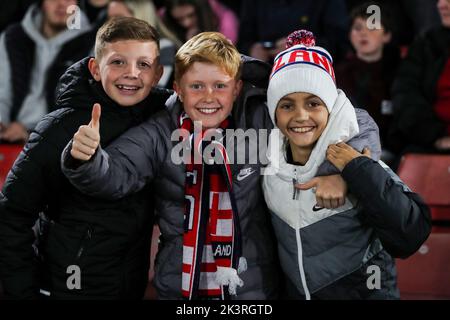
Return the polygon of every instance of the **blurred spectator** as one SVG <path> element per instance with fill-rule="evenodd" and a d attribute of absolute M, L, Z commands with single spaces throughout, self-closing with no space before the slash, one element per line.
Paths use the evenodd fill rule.
<path fill-rule="evenodd" d="M 88 16 L 89 22 L 93 25 L 98 29 L 106 20 L 106 13 L 108 5 L 111 0 L 80 0 L 80 6 L 85 14 Z"/>
<path fill-rule="evenodd" d="M 0 33 L 10 24 L 15 23 L 21 21 L 28 8 L 32 3 L 37 2 L 37 0 L 17 0 L 13 1 L 3 1 L 1 6 L 0 15 Z"/>
<path fill-rule="evenodd" d="M 219 0 L 220 3 L 224 5 L 228 8 L 232 10 L 238 17 L 239 15 L 240 9 L 241 3 L 240 5 L 240 1 L 232 0 Z M 164 7 L 165 0 L 154 0 L 153 2 L 156 8 L 159 9 L 163 7 Z"/>
<path fill-rule="evenodd" d="M 387 135 L 393 112 L 390 91 L 400 60 L 399 50 L 389 45 L 392 37 L 390 16 L 386 14 L 381 14 L 380 29 L 369 29 L 367 22 L 370 16 L 367 12 L 367 7 L 377 3 L 369 2 L 354 8 L 351 13 L 351 21 L 350 40 L 355 51 L 353 55 L 347 58 L 336 66 L 336 78 L 338 87 L 343 89 L 355 107 L 366 109 L 373 118 L 379 127 L 383 151 L 382 159 L 387 162 L 393 158 L 389 151 Z"/>
<path fill-rule="evenodd" d="M 178 39 L 183 43 L 198 33 L 206 31 L 219 31 L 234 43 L 237 43 L 239 23 L 237 16 L 232 11 L 216 0 L 165 0 L 165 6 L 161 13 L 164 21 L 170 30 L 177 35 Z"/>
<path fill-rule="evenodd" d="M 164 0 L 153 0 L 153 2 L 155 6 L 158 10 L 164 7 Z"/>
<path fill-rule="evenodd" d="M 239 20 L 235 13 L 218 0 L 208 0 L 209 3 L 218 21 L 218 27 L 217 31 L 221 32 L 223 34 L 230 40 L 235 44 L 236 44 L 238 40 L 239 26 Z"/>
<path fill-rule="evenodd" d="M 382 15 L 387 12 L 393 17 L 392 33 L 393 35 L 392 43 L 398 46 L 409 46 L 417 35 L 422 34 L 432 28 L 439 25 L 439 15 L 436 9 L 437 0 L 398 0 L 394 1 L 390 0 L 378 0 L 381 10 Z M 346 0 L 349 10 L 367 1 L 368 0 Z"/>
<path fill-rule="evenodd" d="M 175 54 L 177 50 L 182 44 L 172 32 L 166 27 L 157 14 L 155 6 L 151 0 L 114 0 L 109 3 L 108 10 L 108 17 L 123 16 L 130 17 L 134 17 L 145 21 L 157 29 L 160 35 L 160 62 L 164 68 L 164 72 L 158 84 L 161 87 L 172 88 L 173 73 Z"/>
<path fill-rule="evenodd" d="M 1 129 L 0 138 L 5 141 L 12 142 L 23 142 L 27 140 L 29 131 L 35 126 L 42 116 L 49 112 L 54 100 L 54 94 L 57 81 L 66 68 L 86 55 L 94 40 L 94 35 L 86 33 L 89 29 L 89 24 L 84 14 L 80 11 L 80 24 L 71 30 L 66 27 L 70 15 L 66 12 L 69 6 L 77 4 L 77 0 L 42 0 L 39 4 L 35 4 L 30 7 L 21 23 L 14 24 L 8 27 L 0 38 L 0 69 L 2 73 L 0 80 L 0 101 Z"/>
<path fill-rule="evenodd" d="M 335 62 L 345 55 L 350 48 L 347 38 L 348 26 L 348 17 L 345 0 L 304 0 L 300 1 L 288 0 L 243 0 L 241 10 L 241 22 L 238 46 L 241 52 L 261 60 L 272 63 L 274 56 L 285 49 L 285 37 L 294 30 L 303 29 L 311 30 L 316 36 L 317 44 L 327 48 L 335 59 Z"/>
<path fill-rule="evenodd" d="M 240 15 L 240 11 L 241 5 L 240 1 L 232 0 L 219 0 L 219 2 L 226 6 L 226 7 L 230 9 L 239 17 Z"/>
<path fill-rule="evenodd" d="M 424 35 L 419 37 L 410 47 L 407 58 L 401 65 L 392 90 L 394 106 L 394 129 L 390 138 L 397 148 L 405 152 L 450 152 L 450 60 L 449 56 L 450 40 L 450 0 L 439 0 L 437 4 L 442 21 L 442 25 L 429 31 Z"/>

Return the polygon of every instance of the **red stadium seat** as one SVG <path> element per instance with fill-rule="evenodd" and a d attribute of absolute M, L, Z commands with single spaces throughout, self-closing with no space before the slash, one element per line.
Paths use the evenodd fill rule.
<path fill-rule="evenodd" d="M 450 299 L 450 227 L 444 227 L 440 228 L 434 228 L 429 238 L 415 254 L 406 260 L 397 259 L 398 283 L 402 299 Z"/>
<path fill-rule="evenodd" d="M 14 163 L 14 162 L 22 150 L 23 149 L 23 145 L 11 144 L 0 144 L 0 190 L 3 185 L 7 175 L 9 171 Z"/>
<path fill-rule="evenodd" d="M 402 158 L 398 171 L 399 177 L 415 192 L 421 195 L 430 208 L 433 221 L 433 227 L 431 235 L 418 251 L 412 256 L 405 260 L 397 259 L 398 283 L 402 299 L 450 299 L 450 229 L 449 225 L 450 217 L 450 155 L 408 154 Z"/>
<path fill-rule="evenodd" d="M 402 159 L 398 171 L 399 177 L 415 192 L 421 195 L 430 207 L 433 220 L 446 220 L 450 221 L 450 155 L 411 154 L 407 154 Z"/>

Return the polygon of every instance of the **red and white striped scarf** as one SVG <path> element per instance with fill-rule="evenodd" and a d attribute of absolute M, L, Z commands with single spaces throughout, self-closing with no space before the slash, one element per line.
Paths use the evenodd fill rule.
<path fill-rule="evenodd" d="M 230 294 L 236 294 L 236 286 L 242 286 L 244 282 L 237 276 L 237 270 L 241 253 L 241 243 L 239 223 L 236 207 L 232 191 L 232 177 L 226 150 L 221 141 L 204 141 L 204 137 L 210 131 L 195 132 L 192 120 L 183 112 L 179 119 L 180 128 L 187 130 L 190 141 L 190 160 L 186 165 L 185 199 L 186 199 L 183 245 L 182 292 L 184 299 L 228 299 Z M 218 152 L 223 161 L 219 164 L 206 164 L 201 156 L 203 151 L 210 143 L 214 143 L 214 152 Z M 230 120 L 226 119 L 221 124 L 219 128 L 210 130 L 218 130 L 222 132 L 230 125 Z M 199 152 L 195 159 L 194 152 Z"/>

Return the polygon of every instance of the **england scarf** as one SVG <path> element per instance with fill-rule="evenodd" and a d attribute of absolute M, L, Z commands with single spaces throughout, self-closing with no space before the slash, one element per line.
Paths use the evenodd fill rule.
<path fill-rule="evenodd" d="M 187 299 L 216 299 L 225 300 L 236 294 L 236 288 L 243 285 L 243 281 L 239 278 L 238 273 L 245 271 L 246 267 L 245 259 L 241 258 L 241 237 L 237 209 L 232 191 L 232 177 L 225 146 L 219 141 L 204 141 L 210 130 L 195 132 L 192 120 L 183 112 L 179 119 L 180 128 L 184 129 L 189 133 L 185 136 L 190 140 L 190 161 L 187 161 L 186 168 L 185 197 L 186 201 L 183 245 L 182 296 Z M 214 153 L 222 159 L 217 163 L 207 164 L 202 157 L 203 150 L 210 144 L 214 144 Z M 222 134 L 230 124 L 230 120 L 226 118 L 217 129 L 210 129 Z"/>

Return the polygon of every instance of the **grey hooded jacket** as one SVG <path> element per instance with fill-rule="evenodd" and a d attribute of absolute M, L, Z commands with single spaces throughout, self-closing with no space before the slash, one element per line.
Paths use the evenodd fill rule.
<path fill-rule="evenodd" d="M 167 102 L 167 109 L 143 124 L 130 130 L 118 139 L 104 151 L 100 148 L 90 161 L 73 170 L 64 165 L 69 155 L 68 147 L 63 155 L 63 170 L 75 186 L 81 190 L 92 195 L 107 198 L 119 198 L 138 190 L 148 183 L 151 183 L 156 201 L 155 210 L 161 233 L 159 250 L 156 258 L 154 283 L 160 299 L 181 299 L 183 240 L 185 199 L 184 195 L 185 181 L 185 164 L 175 164 L 171 157 L 173 148 L 179 141 L 171 141 L 172 132 L 178 128 L 178 118 L 182 110 L 180 102 L 175 95 Z M 231 168 L 233 179 L 233 190 L 236 201 L 242 237 L 242 252 L 247 261 L 247 270 L 239 275 L 244 283 L 243 287 L 238 287 L 236 299 L 275 299 L 278 294 L 278 268 L 273 231 L 270 222 L 270 216 L 264 200 L 260 180 L 260 170 L 262 162 L 251 163 L 248 159 L 254 155 L 249 152 L 242 164 L 231 163 Z M 264 105 L 265 91 L 253 86 L 245 90 L 245 96 L 239 101 L 244 102 L 245 110 L 235 107 L 234 127 L 244 129 L 265 129 L 270 126 L 271 121 Z M 256 142 L 245 139 L 238 140 L 237 144 L 246 144 L 247 150 L 257 150 L 249 145 Z"/>

